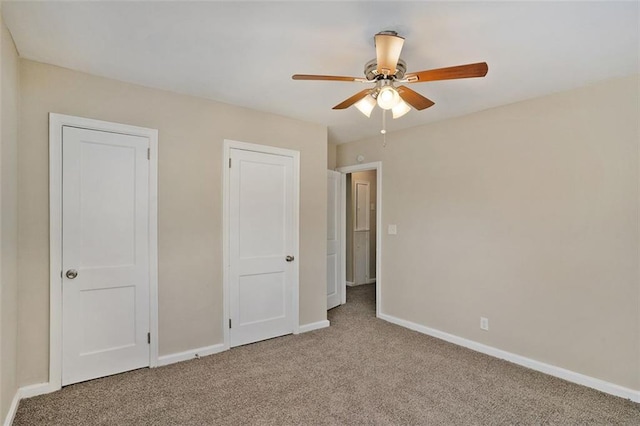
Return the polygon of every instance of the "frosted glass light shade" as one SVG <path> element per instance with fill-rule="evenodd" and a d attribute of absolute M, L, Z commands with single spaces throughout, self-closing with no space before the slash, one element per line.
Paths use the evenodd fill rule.
<path fill-rule="evenodd" d="M 383 109 L 386 110 L 392 109 L 400 100 L 399 93 L 391 86 L 385 86 L 380 89 L 378 94 L 377 101 L 378 106 Z"/>
<path fill-rule="evenodd" d="M 392 112 L 393 118 L 394 119 L 401 117 L 407 113 L 411 110 L 411 107 L 405 102 L 401 99 L 400 99 L 398 103 L 392 108 Z"/>
<path fill-rule="evenodd" d="M 376 104 L 376 100 L 370 95 L 368 95 L 356 103 L 354 104 L 358 110 L 364 114 L 365 116 L 370 117 L 372 111 Z"/>

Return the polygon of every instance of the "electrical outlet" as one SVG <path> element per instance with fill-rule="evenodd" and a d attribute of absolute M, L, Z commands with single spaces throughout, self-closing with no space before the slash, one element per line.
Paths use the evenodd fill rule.
<path fill-rule="evenodd" d="M 388 225 L 388 234 L 391 235 L 397 235 L 397 225 L 393 224 L 389 224 L 391 225 Z"/>
<path fill-rule="evenodd" d="M 488 331 L 489 329 L 489 322 L 488 318 L 482 317 L 480 319 L 480 328 L 483 330 Z"/>

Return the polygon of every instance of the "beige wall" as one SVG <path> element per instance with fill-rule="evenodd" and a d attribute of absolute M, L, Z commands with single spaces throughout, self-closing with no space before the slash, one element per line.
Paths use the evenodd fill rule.
<path fill-rule="evenodd" d="M 337 145 L 329 142 L 328 144 L 327 142 L 327 168 L 330 170 L 334 170 L 336 167 Z"/>
<path fill-rule="evenodd" d="M 505 106 L 388 135 L 387 148 L 382 148 L 378 138 L 338 146 L 338 166 L 346 166 L 360 153 L 370 161 L 383 161 L 383 230 L 389 224 L 397 224 L 398 235 L 383 234 L 382 287 L 384 313 L 636 390 L 640 389 L 639 182 L 639 78 L 634 76 Z M 490 332 L 479 329 L 479 316 L 489 317 Z"/>
<path fill-rule="evenodd" d="M 173 93 L 118 82 L 22 59 L 20 68 L 22 93 L 19 162 L 20 262 L 22 272 L 20 278 L 19 380 L 21 385 L 46 381 L 48 376 L 48 264 L 48 112 L 54 112 L 159 129 L 159 298 L 160 356 L 202 347 L 222 342 L 222 170 L 223 140 L 228 139 L 294 149 L 301 152 L 300 253 L 300 323 L 307 324 L 326 319 L 326 192 L 327 132 L 325 127 L 278 116 Z"/>
<path fill-rule="evenodd" d="M 0 421 L 4 421 L 17 388 L 17 309 L 18 305 L 17 250 L 18 241 L 17 172 L 19 91 L 18 57 L 11 35 L 0 18 L 0 112 L 0 228 L 0 348 Z"/>
<path fill-rule="evenodd" d="M 354 237 L 355 215 L 354 211 L 355 203 L 355 181 L 364 181 L 369 183 L 370 197 L 370 203 L 376 205 L 377 199 L 377 179 L 375 170 L 368 170 L 370 171 L 355 172 L 348 175 L 347 186 L 348 184 L 347 195 L 347 220 L 346 229 L 347 233 L 346 274 L 346 279 L 349 283 L 354 281 L 353 270 L 354 272 Z M 370 279 L 374 279 L 376 275 L 376 212 L 370 210 L 369 260 L 369 270 L 368 274 Z"/>

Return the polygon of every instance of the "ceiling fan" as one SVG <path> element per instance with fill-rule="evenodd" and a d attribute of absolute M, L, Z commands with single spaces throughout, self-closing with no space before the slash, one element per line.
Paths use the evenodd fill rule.
<path fill-rule="evenodd" d="M 365 78 L 341 76 L 294 74 L 291 78 L 298 80 L 340 81 L 349 82 L 376 83 L 373 88 L 364 89 L 332 108 L 336 110 L 345 109 L 354 105 L 368 118 L 376 104 L 384 110 L 392 110 L 393 118 L 398 118 L 410 111 L 412 107 L 419 111 L 433 106 L 434 102 L 404 85 L 395 86 L 400 83 L 416 83 L 432 81 L 478 77 L 484 77 L 489 70 L 486 62 L 407 73 L 406 61 L 399 59 L 404 42 L 404 38 L 399 36 L 396 31 L 383 31 L 375 35 L 376 58 L 366 63 L 364 70 Z"/>

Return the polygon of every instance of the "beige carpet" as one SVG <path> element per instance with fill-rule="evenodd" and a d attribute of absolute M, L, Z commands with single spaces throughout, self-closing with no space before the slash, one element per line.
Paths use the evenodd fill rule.
<path fill-rule="evenodd" d="M 640 405 L 536 372 L 386 323 L 375 318 L 374 285 L 348 288 L 348 303 L 329 312 L 331 327 L 297 336 L 288 336 L 233 349 L 220 354 L 155 369 L 144 369 L 66 387 L 58 392 L 25 400 L 20 403 L 14 425 L 139 425 L 336 424 L 486 424 L 551 424 L 640 425 Z"/>

